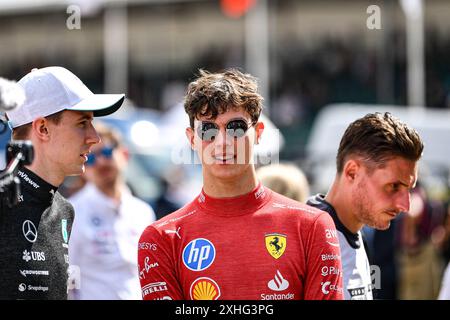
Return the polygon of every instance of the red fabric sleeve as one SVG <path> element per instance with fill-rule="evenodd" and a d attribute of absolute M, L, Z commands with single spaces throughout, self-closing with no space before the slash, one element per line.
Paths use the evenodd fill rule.
<path fill-rule="evenodd" d="M 309 230 L 303 230 L 303 234 L 307 236 L 305 240 L 306 258 L 307 263 L 304 300 L 343 300 L 342 277 L 342 269 L 338 234 L 332 219 L 328 214 L 323 213 L 309 226 Z"/>
<path fill-rule="evenodd" d="M 138 259 L 139 275 L 142 292 L 142 296 L 144 300 L 180 300 L 184 299 L 182 291 L 179 284 L 175 266 L 173 265 L 172 252 L 169 242 L 165 241 L 157 230 L 154 227 L 150 226 L 145 229 L 140 238 L 138 246 Z"/>

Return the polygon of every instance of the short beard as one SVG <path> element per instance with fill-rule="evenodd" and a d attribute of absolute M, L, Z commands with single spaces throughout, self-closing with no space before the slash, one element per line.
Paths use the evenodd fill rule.
<path fill-rule="evenodd" d="M 367 193 L 363 183 L 361 181 L 357 186 L 356 192 L 353 193 L 353 203 L 355 210 L 354 216 L 358 219 L 358 221 L 372 228 L 379 230 L 385 230 L 389 228 L 390 223 L 388 223 L 386 227 L 383 223 L 383 225 L 377 223 L 376 215 L 373 211 L 373 207 L 369 200 L 369 198 L 366 193 Z"/>

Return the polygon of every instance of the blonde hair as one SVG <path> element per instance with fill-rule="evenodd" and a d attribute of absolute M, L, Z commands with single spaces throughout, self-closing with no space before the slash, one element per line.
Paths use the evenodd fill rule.
<path fill-rule="evenodd" d="M 267 187 L 276 192 L 294 200 L 305 203 L 309 195 L 309 184 L 305 175 L 301 169 L 292 164 L 278 164 L 276 165 L 272 165 L 261 167 L 257 169 L 257 175 L 262 184 Z"/>

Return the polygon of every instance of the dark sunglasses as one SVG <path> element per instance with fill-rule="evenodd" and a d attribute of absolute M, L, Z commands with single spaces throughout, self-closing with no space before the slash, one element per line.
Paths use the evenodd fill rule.
<path fill-rule="evenodd" d="M 88 158 L 86 162 L 86 165 L 91 166 L 95 164 L 96 160 L 97 157 L 101 156 L 107 159 L 111 159 L 115 148 L 113 147 L 103 147 L 102 149 L 94 153 L 90 153 L 88 154 Z"/>
<path fill-rule="evenodd" d="M 248 124 L 245 120 L 241 119 L 230 120 L 226 125 L 226 134 L 230 137 L 235 138 L 239 138 L 244 136 L 249 128 L 254 125 L 254 123 Z M 202 121 L 200 125 L 198 126 L 196 131 L 198 136 L 204 141 L 208 141 L 209 142 L 214 140 L 218 134 L 220 130 L 217 124 L 213 122 Z"/>

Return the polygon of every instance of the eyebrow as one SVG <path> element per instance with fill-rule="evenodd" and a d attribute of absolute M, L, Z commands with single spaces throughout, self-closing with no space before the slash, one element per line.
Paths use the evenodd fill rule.
<path fill-rule="evenodd" d="M 81 117 L 78 117 L 78 121 L 83 120 L 87 120 L 92 121 L 94 117 L 92 116 L 94 115 L 90 115 L 85 113 L 79 116 Z"/>
<path fill-rule="evenodd" d="M 392 182 L 392 184 L 398 184 L 403 186 L 409 189 L 411 189 L 415 187 L 416 183 L 415 181 L 413 185 L 413 186 L 410 187 L 409 184 L 405 183 L 400 180 L 396 180 L 398 181 Z"/>
<path fill-rule="evenodd" d="M 247 119 L 246 119 L 242 117 L 235 117 L 237 118 L 233 118 L 229 120 L 225 123 L 225 125 L 231 122 L 231 121 L 238 120 L 242 120 L 246 122 L 247 122 Z M 217 123 L 211 120 L 197 120 L 201 123 L 199 124 L 204 123 L 213 123 L 217 125 L 218 125 Z"/>

